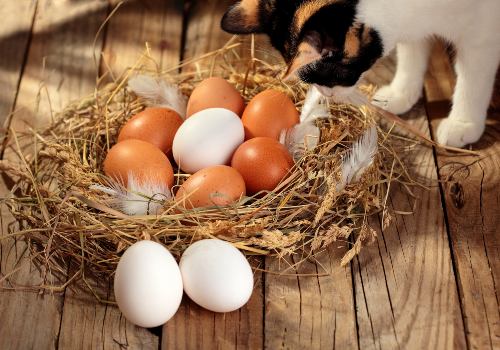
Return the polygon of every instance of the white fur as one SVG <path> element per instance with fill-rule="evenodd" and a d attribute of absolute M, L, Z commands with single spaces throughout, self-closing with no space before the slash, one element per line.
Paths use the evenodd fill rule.
<path fill-rule="evenodd" d="M 360 0 L 358 7 L 358 20 L 375 29 L 381 37 L 385 55 L 397 47 L 398 65 L 394 79 L 390 85 L 381 88 L 374 98 L 374 103 L 394 113 L 405 113 L 420 99 L 429 53 L 429 39 L 433 36 L 439 36 L 454 44 L 457 51 L 456 63 L 457 83 L 453 99 L 453 106 L 449 117 L 442 122 L 437 131 L 437 141 L 451 146 L 460 147 L 478 141 L 484 130 L 487 111 L 493 90 L 494 81 L 500 58 L 500 0 Z"/>

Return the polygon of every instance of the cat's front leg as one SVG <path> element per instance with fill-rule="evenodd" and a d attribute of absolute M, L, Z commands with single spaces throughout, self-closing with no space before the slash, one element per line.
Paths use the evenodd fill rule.
<path fill-rule="evenodd" d="M 457 74 L 457 81 L 453 97 L 453 106 L 448 118 L 442 121 L 437 130 L 437 141 L 442 144 L 457 147 L 461 147 L 479 140 L 483 133 L 485 128 L 485 121 L 490 100 L 492 95 L 496 73 L 500 56 L 500 52 L 489 45 L 477 47 L 473 46 L 465 47 L 457 47 L 457 57 L 455 69 Z"/>
<path fill-rule="evenodd" d="M 399 43 L 397 46 L 397 66 L 395 76 L 391 84 L 383 87 L 378 90 L 373 99 L 373 104 L 391 112 L 397 114 L 405 113 L 410 110 L 422 95 L 422 90 L 430 52 L 430 42 L 426 39 L 417 42 Z"/>

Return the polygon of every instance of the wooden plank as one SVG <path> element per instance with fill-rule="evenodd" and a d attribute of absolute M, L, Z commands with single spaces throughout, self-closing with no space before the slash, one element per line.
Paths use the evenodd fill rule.
<path fill-rule="evenodd" d="M 220 25 L 220 21 L 223 15 L 230 6 L 234 5 L 234 1 L 227 0 L 221 1 L 195 1 L 187 1 L 188 5 L 188 18 L 189 24 L 186 28 L 186 37 L 185 41 L 183 59 L 187 60 L 198 57 L 206 53 L 214 51 L 220 48 L 230 40 L 234 36 L 221 30 Z M 280 55 L 270 44 L 269 38 L 265 35 L 255 35 L 254 40 L 255 48 L 255 56 L 262 60 L 272 64 L 284 62 Z M 250 57 L 251 52 L 250 36 L 240 36 L 241 46 L 236 50 L 241 57 Z M 187 69 L 196 69 L 195 65 L 187 65 Z"/>
<path fill-rule="evenodd" d="M 159 337 L 146 329 L 134 326 L 123 317 L 117 307 L 113 305 L 105 305 L 98 303 L 95 297 L 86 290 L 76 285 L 70 285 L 67 289 L 65 294 L 58 346 L 59 349 L 120 349 L 127 347 L 134 349 L 158 349 Z M 90 282 L 97 291 L 108 291 L 108 295 L 102 295 L 103 298 L 113 300 L 112 289 L 110 285 L 104 286 L 94 282 Z"/>
<path fill-rule="evenodd" d="M 0 324 L 0 348 L 5 349 L 33 348 L 37 346 L 44 348 L 53 347 L 56 342 L 59 323 L 60 301 L 48 296 L 38 296 L 32 293 L 22 291 L 0 290 L 0 313 L 2 317 Z M 29 44 L 37 2 L 18 1 L 2 4 L 0 11 L 3 20 L 0 24 L 0 50 L 3 54 L 0 58 L 0 83 L 3 92 L 0 101 L 0 119 L 7 128 L 10 122 L 9 114 L 13 110 L 14 106 Z M 9 272 L 21 266 L 21 270 L 9 280 L 16 284 L 22 284 L 29 283 L 36 274 L 31 271 L 30 267 L 22 257 L 26 246 L 10 241 L 1 241 L 0 248 L 0 279 L 4 278 Z M 3 204 L 1 208 L 2 220 L 2 235 L 7 233 L 7 226 L 12 220 Z M 8 196 L 9 191 L 2 180 L 0 187 L 1 197 Z M 2 286 L 9 287 L 11 283 L 2 283 Z M 42 327 L 35 326 L 43 323 Z M 31 305 L 36 302 L 36 306 Z"/>
<path fill-rule="evenodd" d="M 207 311 L 197 306 L 186 297 L 175 317 L 164 326 L 162 337 L 162 349 L 216 349 L 223 348 L 258 349 L 263 347 L 263 293 L 260 273 L 255 273 L 255 287 L 252 297 L 246 306 L 235 312 L 223 314 L 218 314 Z M 231 36 L 223 32 L 220 28 L 219 23 L 223 13 L 233 2 L 229 0 L 220 1 L 216 0 L 192 2 L 187 16 L 186 31 L 186 44 L 184 48 L 184 58 L 190 58 L 195 57 L 223 46 Z"/>
<path fill-rule="evenodd" d="M 254 341 L 245 344 L 237 343 L 237 347 L 250 348 L 261 348 L 264 335 L 266 348 L 274 349 L 279 347 L 294 348 L 301 345 L 311 348 L 357 345 L 355 318 L 352 291 L 350 269 L 343 269 L 331 262 L 340 260 L 340 254 L 346 250 L 345 246 L 342 251 L 330 250 L 318 257 L 318 263 L 304 264 L 298 271 L 299 273 L 316 274 L 324 271 L 318 264 L 324 265 L 329 276 L 321 277 L 277 276 L 279 262 L 275 259 L 266 260 L 266 270 L 272 270 L 272 274 L 265 274 L 265 321 L 259 313 L 262 309 L 261 300 L 254 301 L 258 288 L 254 292 L 254 297 L 247 307 L 255 316 L 255 323 L 249 327 L 246 322 L 240 326 L 240 329 L 250 328 L 255 335 Z M 228 1 L 220 2 L 210 1 L 197 8 L 196 3 L 189 17 L 190 21 L 187 30 L 185 53 L 186 59 L 220 48 L 232 36 L 220 32 L 219 23 L 222 14 L 232 2 Z M 212 320 L 205 323 L 199 321 L 195 329 L 203 328 L 205 333 L 194 336 L 194 332 L 182 331 L 183 343 L 169 343 L 171 348 L 188 348 L 199 347 L 203 340 L 211 336 Z M 258 55 L 267 59 L 273 58 L 276 54 L 270 47 L 265 38 L 258 37 L 257 42 Z M 185 325 L 169 324 L 173 329 L 192 328 L 191 323 L 183 320 Z M 190 319 L 194 322 L 200 314 L 198 308 L 194 307 L 188 311 L 192 314 Z M 229 347 L 231 343 L 222 343 L 218 338 L 213 345 L 203 344 L 210 347 Z M 249 54 L 249 47 L 245 46 L 240 51 L 244 54 Z M 261 334 L 254 327 L 262 328 L 262 323 L 266 326 Z M 170 337 L 164 333 L 164 339 Z M 340 320 L 336 324 L 336 316 Z M 318 298 L 319 293 L 324 299 Z"/>
<path fill-rule="evenodd" d="M 383 230 L 380 217 L 369 218 L 369 225 L 376 230 L 378 236 L 375 244 L 364 249 L 353 264 L 360 345 L 361 349 L 390 349 L 394 348 L 413 349 L 453 349 L 466 347 L 466 342 L 445 223 L 437 180 L 437 173 L 432 149 L 423 147 L 416 150 L 413 157 L 416 162 L 415 172 L 430 185 L 430 189 L 412 188 L 417 201 L 400 186 L 394 186 L 389 196 L 388 202 L 390 211 L 414 212 L 410 215 L 396 216 L 392 226 Z M 395 62 L 392 58 L 379 63 L 367 77 L 370 82 L 381 85 L 390 81 Z M 429 134 L 427 119 L 422 104 L 418 104 L 407 116 L 407 122 Z"/>
<path fill-rule="evenodd" d="M 0 243 L 0 278 L 2 282 L 0 292 L 0 349 L 4 350 L 15 349 L 49 349 L 56 348 L 62 303 L 62 298 L 48 294 L 44 295 L 39 295 L 35 292 L 24 290 L 23 286 L 41 283 L 42 279 L 38 271 L 32 269 L 28 260 L 24 256 L 26 245 L 22 242 L 13 242 L 9 239 Z M 1 208 L 2 220 L 2 235 L 7 233 L 7 225 L 13 220 L 3 204 Z M 0 189 L 3 196 L 9 192 L 5 184 L 1 180 Z M 11 276 L 8 281 L 3 281 L 12 271 L 16 271 L 15 275 Z"/>
<path fill-rule="evenodd" d="M 132 1 L 124 4 L 111 18 L 105 35 L 104 60 L 101 64 L 103 70 L 110 69 L 115 75 L 119 75 L 128 68 L 134 65 L 144 50 L 146 41 L 150 45 L 152 56 L 160 67 L 178 64 L 180 56 L 183 14 L 182 7 L 182 1 L 170 2 L 146 1 Z M 60 348 L 66 349 L 81 348 L 102 348 L 107 349 L 127 347 L 157 349 L 159 345 L 159 337 L 148 330 L 135 326 L 125 320 L 116 306 L 98 304 L 93 296 L 72 286 L 66 290 L 59 344 Z M 113 290 L 107 285 L 92 284 L 107 299 L 114 300 Z"/>
<path fill-rule="evenodd" d="M 108 26 L 104 50 L 102 68 L 105 72 L 108 68 L 116 76 L 120 75 L 124 69 L 134 66 L 145 51 L 147 42 L 152 57 L 155 62 L 156 68 L 160 71 L 178 64 L 181 56 L 181 51 L 183 24 L 184 0 L 169 1 L 143 0 L 141 1 L 129 1 L 122 5 L 111 19 Z M 116 0 L 112 0 L 113 5 L 120 2 Z"/>
<path fill-rule="evenodd" d="M 500 249 L 498 243 L 500 239 L 500 217 L 498 208 L 500 201 L 500 191 L 498 185 L 500 178 L 498 171 L 500 167 L 500 111 L 494 107 L 500 99 L 500 80 L 498 74 L 496 87 L 484 137 L 472 147 L 480 153 L 479 158 L 460 156 L 447 156 L 440 153 L 437 157 L 440 178 L 444 181 L 440 186 L 443 193 L 457 276 L 468 343 L 471 349 L 500 349 L 500 312 L 498 284 L 500 280 Z M 431 100 L 426 104 L 433 131 L 437 128 L 440 119 L 446 117 L 449 111 L 450 101 L 446 100 L 441 103 L 435 103 Z M 444 60 L 445 71 L 451 71 L 451 66 L 449 60 Z M 440 89 L 442 84 L 436 85 L 431 81 L 433 91 Z M 444 75 L 443 80 L 448 76 L 448 85 L 454 80 L 454 76 Z M 443 74 L 439 72 L 432 72 L 433 75 Z M 432 59 L 441 59 L 435 55 Z"/>
<path fill-rule="evenodd" d="M 426 74 L 424 85 L 425 96 L 427 102 L 451 101 L 456 81 L 454 71 L 450 63 L 447 47 L 443 41 L 436 40 L 432 50 L 432 58 L 429 62 L 429 68 Z"/>
<path fill-rule="evenodd" d="M 290 349 L 354 349 L 358 347 L 351 269 L 349 265 L 344 268 L 340 267 L 340 260 L 347 250 L 346 244 L 337 243 L 333 245 L 324 252 L 317 255 L 314 260 L 303 262 L 295 268 L 287 268 L 298 262 L 298 258 L 294 257 L 287 262 L 272 258 L 266 259 L 266 268 L 270 273 L 266 274 L 265 285 L 265 347 L 269 349 L 285 348 Z"/>
<path fill-rule="evenodd" d="M 56 348 L 60 323 L 62 303 L 62 297 L 55 295 L 39 295 L 25 291 L 3 292 L 0 301 L 0 308 L 2 316 L 2 321 L 0 327 L 0 348 L 4 349 L 35 348 Z M 17 109 L 27 107 L 20 113 L 16 114 L 12 123 L 22 129 L 23 125 L 17 124 L 19 118 L 30 119 L 28 115 L 34 116 L 33 110 L 35 98 L 38 92 L 38 84 L 29 83 L 39 79 L 38 73 L 44 57 L 36 54 L 43 47 L 47 48 L 51 41 L 46 39 L 50 32 L 60 24 L 62 19 L 52 22 L 47 19 L 47 1 L 39 1 L 32 43 L 27 65 L 24 73 L 16 106 Z M 42 282 L 42 278 L 38 271 L 32 269 L 23 257 L 25 245 L 21 243 L 8 247 L 9 242 L 5 241 L 2 247 L 2 268 L 6 273 L 19 265 L 23 268 L 11 280 L 16 286 L 35 285 Z M 23 35 L 22 31 L 10 33 L 14 38 Z M 12 153 L 7 151 L 4 158 L 13 159 Z M 10 217 L 2 216 L 3 220 L 10 220 Z M 26 5 L 28 1 L 17 3 Z M 16 20 L 17 16 L 8 16 Z M 52 41 L 53 47 L 58 41 Z M 23 263 L 15 264 L 20 259 Z M 15 93 L 16 88 L 11 87 Z M 20 58 L 19 63 L 24 60 Z M 28 112 L 30 107 L 32 112 Z"/>
<path fill-rule="evenodd" d="M 230 313 L 221 314 L 208 311 L 201 308 L 185 296 L 178 312 L 163 328 L 162 349 L 258 349 L 262 348 L 263 325 L 262 320 L 263 301 L 262 286 L 262 274 L 258 272 L 254 276 L 255 284 L 252 296 L 248 303 L 241 309 Z"/>
<path fill-rule="evenodd" d="M 16 105 L 16 112 L 10 125 L 19 132 L 27 131 L 29 126 L 43 127 L 51 120 L 52 112 L 62 109 L 70 101 L 94 90 L 97 68 L 94 63 L 93 50 L 94 37 L 107 12 L 108 5 L 107 1 L 66 2 L 57 2 L 46 0 L 39 0 L 31 45 Z M 63 311 L 63 294 L 48 294 L 41 295 L 24 291 L 15 291 L 0 298 L 3 325 L 0 340 L 0 349 L 17 349 L 34 348 L 51 349 L 66 345 L 60 340 L 61 319 Z M 15 276 L 14 283 L 22 285 L 36 285 L 42 281 L 41 275 L 26 264 L 21 272 Z M 74 313 L 75 324 L 74 333 L 86 334 L 87 321 L 86 313 Z M 4 157 L 13 161 L 17 161 L 13 152 L 8 148 Z M 24 250 L 24 244 L 18 243 L 17 252 L 20 256 Z M 99 324 L 93 324 L 100 334 Z M 101 41 L 97 40 L 98 48 Z"/>
<path fill-rule="evenodd" d="M 95 86 L 97 68 L 94 62 L 93 42 L 97 31 L 106 16 L 107 8 L 107 0 L 96 0 L 81 2 L 65 2 L 45 0 L 39 2 L 32 41 L 23 78 L 21 82 L 16 108 L 17 112 L 11 124 L 18 130 L 25 131 L 27 126 L 40 127 L 47 125 L 54 113 L 62 109 L 71 101 L 91 92 Z M 96 48 L 101 47 L 99 39 Z"/>
<path fill-rule="evenodd" d="M 187 15 L 186 37 L 184 49 L 184 58 L 187 59 L 200 56 L 205 53 L 213 51 L 222 47 L 232 36 L 222 31 L 220 27 L 220 21 L 223 14 L 234 2 L 229 0 L 218 1 L 214 0 L 206 1 L 191 1 L 189 7 L 189 11 Z"/>
<path fill-rule="evenodd" d="M 11 112 L 16 98 L 18 86 L 20 80 L 27 51 L 36 7 L 36 1 L 10 1 L 0 6 L 0 16 L 2 20 L 0 23 L 0 54 L 0 89 L 2 93 L 0 97 L 0 124 L 3 125 Z"/>
<path fill-rule="evenodd" d="M 266 258 L 266 270 L 270 272 L 265 277 L 265 347 L 269 349 L 276 349 L 280 348 L 293 349 L 301 348 L 308 349 L 354 349 L 359 347 L 357 335 L 355 304 L 353 293 L 353 278 L 350 266 L 340 267 L 340 260 L 348 249 L 347 243 L 338 242 L 308 261 L 303 262 L 295 268 L 288 268 L 298 262 L 299 257 L 294 257 L 286 262 L 275 258 Z M 259 55 L 269 62 L 279 62 L 277 51 L 271 48 L 266 38 L 258 38 Z"/>

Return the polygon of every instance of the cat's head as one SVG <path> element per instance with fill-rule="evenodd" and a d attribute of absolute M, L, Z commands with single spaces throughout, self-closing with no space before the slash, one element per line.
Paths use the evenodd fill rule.
<path fill-rule="evenodd" d="M 289 66 L 288 75 L 295 75 L 305 82 L 328 88 L 339 86 L 347 87 L 355 85 L 364 71 L 368 70 L 382 54 L 383 49 L 379 35 L 373 30 L 356 21 L 356 8 L 357 0 L 243 0 L 231 7 L 224 16 L 221 23 L 222 28 L 229 33 L 237 34 L 266 33 L 270 38 L 272 45 L 279 50 Z"/>

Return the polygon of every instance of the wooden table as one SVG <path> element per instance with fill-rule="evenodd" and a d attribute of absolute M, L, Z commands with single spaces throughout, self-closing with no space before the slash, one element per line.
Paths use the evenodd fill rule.
<path fill-rule="evenodd" d="M 238 348 L 297 349 L 465 349 L 500 349 L 499 287 L 500 283 L 499 235 L 500 227 L 500 90 L 498 88 L 485 136 L 474 148 L 483 158 L 444 155 L 429 148 L 421 148 L 417 159 L 418 171 L 432 183 L 428 190 L 416 188 L 412 198 L 394 186 L 389 199 L 391 210 L 415 213 L 396 216 L 395 224 L 383 230 L 379 217 L 370 218 L 370 224 L 378 233 L 377 241 L 345 268 L 339 267 L 339 259 L 347 248 L 345 244 L 335 244 L 313 262 L 307 262 L 285 275 L 276 274 L 279 262 L 269 257 L 262 263 L 268 274 L 257 273 L 255 292 L 247 306 L 234 313 L 218 314 L 208 312 L 185 300 L 176 316 L 161 329 L 147 330 L 135 327 L 123 318 L 116 307 L 97 303 L 93 297 L 73 287 L 51 294 L 6 290 L 0 291 L 0 349 L 111 349 L 115 348 L 186 349 Z M 203 1 L 157 0 L 128 1 L 102 26 L 119 1 L 113 0 L 3 0 L 0 6 L 0 115 L 5 125 L 20 129 L 47 124 L 51 110 L 59 110 L 69 102 L 91 92 L 95 85 L 96 73 L 110 66 L 115 73 L 134 63 L 148 41 L 155 59 L 164 67 L 219 47 L 230 37 L 219 29 L 220 14 L 234 1 L 208 0 Z M 427 133 L 435 129 L 438 119 L 447 113 L 454 75 L 445 51 L 437 46 L 426 85 L 426 98 L 407 115 L 408 121 Z M 1 251 L 1 279 L 12 267 L 15 256 L 23 253 L 23 246 L 13 247 L 4 242 Z M 392 58 L 379 63 L 367 78 L 380 84 L 390 80 L 395 64 Z M 18 285 L 34 284 L 40 279 L 38 272 L 24 266 L 14 278 Z M 327 272 L 323 277 L 305 277 L 318 272 Z M 6 148 L 4 159 L 12 156 Z M 6 186 L 2 184 L 2 193 L 7 194 Z M 4 223 L 10 218 L 4 213 Z M 39 109 L 33 107 L 38 99 Z"/>

